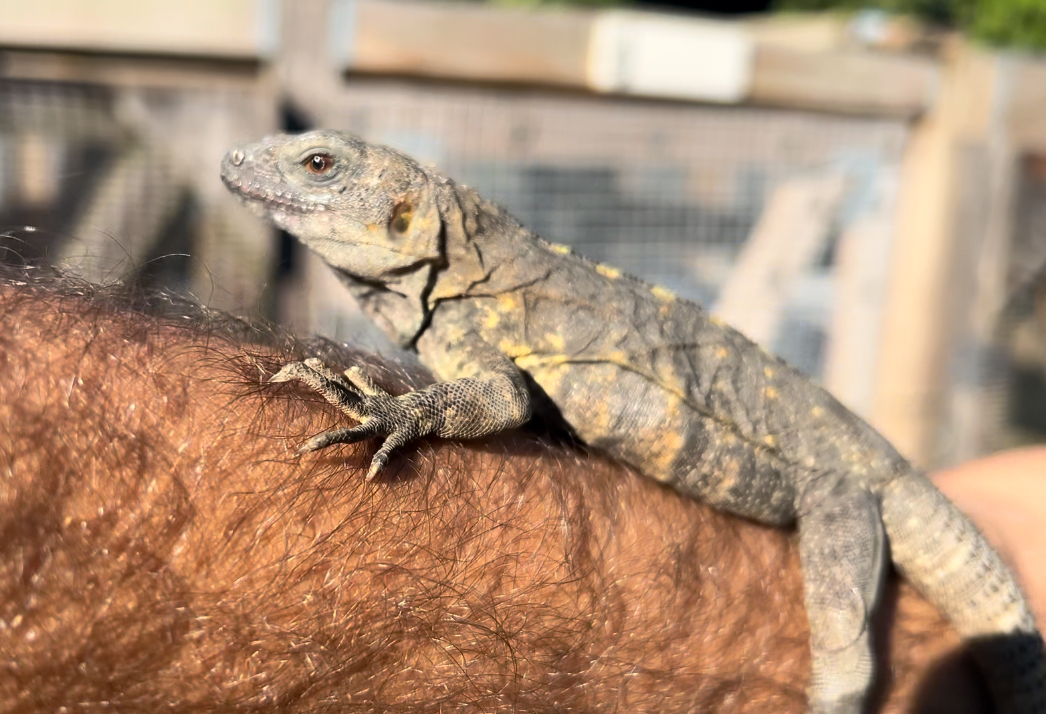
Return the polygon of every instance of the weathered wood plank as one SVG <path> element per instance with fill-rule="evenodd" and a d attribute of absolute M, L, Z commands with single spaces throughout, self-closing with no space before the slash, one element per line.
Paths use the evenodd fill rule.
<path fill-rule="evenodd" d="M 590 91 L 701 101 L 758 103 L 842 112 L 916 116 L 935 101 L 936 69 L 932 59 L 821 47 L 821 51 L 802 51 L 745 22 L 714 22 L 690 16 L 610 10 L 600 12 L 572 9 L 516 10 L 476 4 L 411 0 L 358 0 L 351 4 L 329 0 L 343 21 L 312 29 L 309 42 L 330 43 L 333 55 L 344 59 L 339 69 L 370 73 L 422 76 L 455 80 L 560 86 Z M 280 42 L 279 4 L 270 0 L 91 0 L 0 0 L 0 47 L 253 60 L 273 58 Z"/>
<path fill-rule="evenodd" d="M 911 117 L 928 110 L 935 100 L 938 83 L 936 63 L 932 59 L 852 50 L 806 52 L 761 38 L 767 34 L 751 31 L 745 23 L 714 22 L 674 15 L 614 11 L 590 12 L 571 10 L 531 12 L 480 5 L 418 1 L 359 0 L 352 36 L 344 39 L 348 61 L 344 69 L 362 72 L 428 76 L 464 80 L 560 85 L 593 91 L 704 101 L 756 103 L 831 111 Z M 754 52 L 737 51 L 733 68 L 694 61 L 687 71 L 728 73 L 738 90 L 685 96 L 678 91 L 679 66 L 673 65 L 657 35 L 663 32 L 666 45 L 679 45 L 680 33 L 687 28 L 710 42 L 721 34 L 724 46 L 749 43 Z M 719 86 L 714 77 L 705 83 L 696 77 L 690 84 Z M 628 26 L 618 32 L 609 31 L 623 24 Z M 658 81 L 658 71 L 665 73 L 664 81 Z"/>
<path fill-rule="evenodd" d="M 960 161 L 962 146 L 985 141 L 993 130 L 993 116 L 997 116 L 995 57 L 960 44 L 951 51 L 944 69 L 941 98 L 932 112 L 914 126 L 902 168 L 895 238 L 890 258 L 891 274 L 882 330 L 876 394 L 871 421 L 907 456 L 921 466 L 935 466 L 952 455 L 942 453 L 941 428 L 946 415 L 950 350 L 954 344 L 957 321 L 970 318 L 956 309 L 953 291 L 977 292 L 976 276 L 961 275 L 954 269 L 958 247 L 961 198 L 957 177 L 965 168 Z"/>
<path fill-rule="evenodd" d="M 360 0 L 357 7 L 354 36 L 344 39 L 349 45 L 350 69 L 364 72 L 415 75 L 482 81 L 522 82 L 580 87 L 585 86 L 586 58 L 592 13 L 565 9 L 542 12 L 502 9 L 476 4 L 459 4 L 424 1 L 386 2 L 379 0 Z"/>
<path fill-rule="evenodd" d="M 890 257 L 895 231 L 896 203 L 899 186 L 897 173 L 879 169 L 869 195 L 860 211 L 843 227 L 835 252 L 830 328 L 826 347 L 823 380 L 824 386 L 849 408 L 867 419 L 871 415 L 877 386 L 877 371 L 881 342 L 881 332 L 889 279 Z"/>
<path fill-rule="evenodd" d="M 0 78 L 9 79 L 97 84 L 112 87 L 147 87 L 159 89 L 238 90 L 248 89 L 268 80 L 265 74 L 266 65 L 250 60 L 162 56 L 132 57 L 117 55 L 74 53 L 57 50 L 0 49 Z"/>
<path fill-rule="evenodd" d="M 0 0 L 0 45 L 46 49 L 70 49 L 91 51 L 251 58 L 273 52 L 277 38 L 274 16 L 269 18 L 272 3 L 261 0 L 131 0 Z"/>
<path fill-rule="evenodd" d="M 1046 61 L 1042 58 L 1025 57 L 1014 70 L 1015 75 L 1012 87 L 1008 89 L 1010 100 L 1008 123 L 1011 137 L 1015 144 L 1041 151 L 1046 149 Z"/>
<path fill-rule="evenodd" d="M 752 79 L 748 100 L 755 103 L 853 113 L 913 117 L 929 109 L 935 101 L 939 83 L 937 64 L 931 59 L 864 52 L 807 52 L 769 44 L 761 44 L 756 47 Z"/>
<path fill-rule="evenodd" d="M 716 315 L 744 333 L 755 342 L 769 347 L 776 335 L 782 313 L 798 276 L 813 263 L 824 244 L 843 196 L 846 182 L 840 174 L 830 173 L 826 175 L 795 178 L 784 182 L 774 191 L 744 248 L 713 310 Z"/>

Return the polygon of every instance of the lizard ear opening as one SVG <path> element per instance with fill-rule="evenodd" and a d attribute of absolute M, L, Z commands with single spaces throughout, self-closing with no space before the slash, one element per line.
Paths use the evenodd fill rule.
<path fill-rule="evenodd" d="M 414 207 L 407 199 L 396 204 L 393 210 L 389 225 L 391 232 L 398 235 L 404 235 L 409 230 L 414 212 Z"/>

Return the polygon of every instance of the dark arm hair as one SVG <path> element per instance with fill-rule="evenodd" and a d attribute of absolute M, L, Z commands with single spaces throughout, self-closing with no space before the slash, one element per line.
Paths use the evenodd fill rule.
<path fill-rule="evenodd" d="M 524 432 L 467 443 L 426 442 L 397 456 L 377 484 L 362 480 L 373 443 L 296 458 L 293 451 L 303 440 L 343 419 L 306 389 L 264 382 L 287 360 L 301 357 L 308 347 L 274 333 L 208 315 L 154 317 L 135 310 L 126 296 L 18 272 L 0 278 L 0 712 L 69 711 L 455 711 L 802 712 L 808 667 L 807 626 L 792 535 L 719 514 L 597 456 Z M 972 706 L 983 693 L 965 658 L 929 677 L 928 669 L 958 646 L 933 609 L 904 587 L 891 586 L 880 628 L 884 711 L 907 711 L 917 699 L 940 702 L 949 694 Z M 327 345 L 322 356 L 331 364 L 359 364 L 395 392 L 424 378 L 400 365 Z"/>

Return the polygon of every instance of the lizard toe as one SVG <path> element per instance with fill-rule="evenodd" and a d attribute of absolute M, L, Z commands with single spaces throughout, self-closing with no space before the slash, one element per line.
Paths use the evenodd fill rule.
<path fill-rule="evenodd" d="M 298 453 L 302 454 L 317 451 L 338 444 L 352 444 L 379 435 L 380 431 L 368 422 L 357 426 L 326 431 L 311 438 L 299 447 Z"/>

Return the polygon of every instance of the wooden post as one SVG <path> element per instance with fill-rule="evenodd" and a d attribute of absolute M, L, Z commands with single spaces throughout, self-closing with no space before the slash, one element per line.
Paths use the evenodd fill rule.
<path fill-rule="evenodd" d="M 995 99 L 996 67 L 994 57 L 958 42 L 946 53 L 941 94 L 932 111 L 914 125 L 902 166 L 901 185 L 886 314 L 884 321 L 872 421 L 904 454 L 922 466 L 937 465 L 941 460 L 939 437 L 946 400 L 949 347 L 952 343 L 955 315 L 953 304 L 954 290 L 970 292 L 976 288 L 968 283 L 956 285 L 957 276 L 953 269 L 958 227 L 956 218 L 959 205 L 956 176 L 960 166 L 960 147 L 971 142 L 984 142 L 990 128 Z"/>
<path fill-rule="evenodd" d="M 845 181 L 838 173 L 818 176 L 793 178 L 782 183 L 772 194 L 759 220 L 746 243 L 713 311 L 719 317 L 744 333 L 752 340 L 764 346 L 772 345 L 785 306 L 796 279 L 816 258 L 828 235 L 844 193 Z"/>
<path fill-rule="evenodd" d="M 897 173 L 880 166 L 871 182 L 869 203 L 842 230 L 836 249 L 834 263 L 831 320 L 825 354 L 823 384 L 849 408 L 867 419 L 871 415 L 875 398 L 877 370 L 882 332 L 884 308 L 887 301 L 890 257 L 896 238 L 894 234 L 898 187 Z"/>

